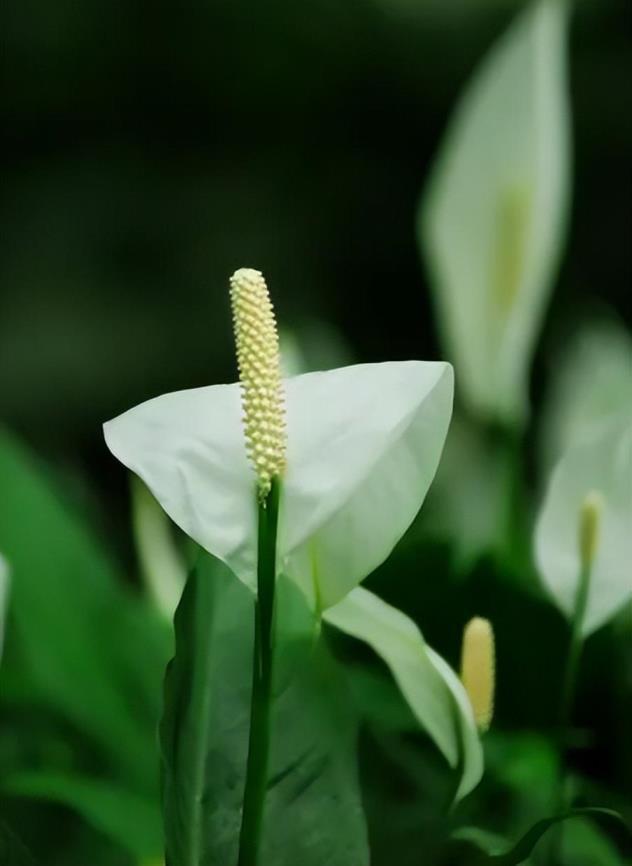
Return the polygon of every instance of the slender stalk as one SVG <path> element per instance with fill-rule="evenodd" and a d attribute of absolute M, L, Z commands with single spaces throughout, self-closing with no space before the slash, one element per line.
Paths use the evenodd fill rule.
<path fill-rule="evenodd" d="M 566 768 L 568 747 L 567 742 L 567 734 L 571 721 L 577 683 L 580 659 L 583 646 L 583 638 L 582 631 L 590 586 L 591 564 L 584 562 L 582 566 L 576 594 L 573 616 L 561 698 L 558 733 L 560 764 L 555 806 L 556 812 L 563 812 L 566 806 L 565 799 Z M 553 865 L 559 861 L 563 835 L 563 830 L 561 826 L 552 834 L 550 854 Z"/>
<path fill-rule="evenodd" d="M 276 549 L 280 490 L 279 481 L 274 479 L 268 497 L 259 505 L 258 526 L 257 599 L 255 607 L 253 670 L 249 745 L 240 837 L 238 866 L 257 866 L 263 822 L 268 766 L 272 685 L 274 600 L 276 567 Z"/>
<path fill-rule="evenodd" d="M 591 566 L 583 565 L 576 595 L 574 612 L 571 627 L 571 633 L 565 670 L 560 709 L 559 725 L 561 742 L 564 742 L 565 732 L 570 722 L 573 706 L 576 688 L 579 663 L 583 645 L 582 629 L 585 615 L 590 585 Z"/>

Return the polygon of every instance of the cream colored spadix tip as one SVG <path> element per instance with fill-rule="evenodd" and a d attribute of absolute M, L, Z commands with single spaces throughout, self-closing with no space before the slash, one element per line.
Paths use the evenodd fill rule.
<path fill-rule="evenodd" d="M 580 509 L 579 524 L 579 547 L 582 567 L 589 568 L 592 564 L 596 555 L 599 543 L 600 526 L 601 518 L 605 503 L 603 495 L 599 491 L 593 490 L 587 494 L 583 501 Z"/>
<path fill-rule="evenodd" d="M 494 705 L 495 679 L 495 661 L 494 636 L 491 624 L 487 619 L 475 617 L 466 625 L 463 637 L 461 667 L 461 679 L 469 698 L 477 725 L 482 732 L 487 731 L 491 723 Z"/>
<path fill-rule="evenodd" d="M 265 499 L 271 489 L 272 479 L 281 476 L 285 468 L 286 454 L 285 408 L 276 320 L 265 280 L 261 272 L 247 267 L 236 271 L 230 279 L 230 290 L 237 357 L 242 392 L 243 420 L 248 455 L 256 473 L 260 498 Z"/>

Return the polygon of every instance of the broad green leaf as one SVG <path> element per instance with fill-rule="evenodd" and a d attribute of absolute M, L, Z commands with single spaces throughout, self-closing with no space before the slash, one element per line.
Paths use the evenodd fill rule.
<path fill-rule="evenodd" d="M 14 796 L 43 799 L 59 803 L 76 811 L 97 830 L 108 836 L 120 845 L 122 849 L 128 851 L 141 860 L 159 857 L 163 847 L 158 800 L 142 798 L 117 785 L 95 778 L 72 776 L 37 771 L 16 774 L 5 781 L 2 787 L 5 792 Z"/>
<path fill-rule="evenodd" d="M 449 364 L 411 361 L 353 366 L 327 372 L 311 373 L 286 380 L 288 467 L 284 480 L 279 543 L 279 570 L 296 580 L 320 608 L 336 603 L 387 557 L 416 515 L 436 471 L 451 415 L 453 380 Z M 106 441 L 114 455 L 143 479 L 165 510 L 179 526 L 209 552 L 224 561 L 241 580 L 255 591 L 256 525 L 255 479 L 246 459 L 238 384 L 179 391 L 148 401 L 104 425 Z"/>
<path fill-rule="evenodd" d="M 561 0 L 535 0 L 522 12 L 486 58 L 461 99 L 440 150 L 419 218 L 420 233 L 430 272 L 439 322 L 449 357 L 454 361 L 461 395 L 470 409 L 482 416 L 518 426 L 527 414 L 529 366 L 562 246 L 569 187 L 569 116 L 566 75 L 566 51 L 567 7 Z"/>
<path fill-rule="evenodd" d="M 176 653 L 166 675 L 165 714 L 161 728 L 167 866 L 222 866 L 236 862 L 248 743 L 252 653 L 253 595 L 221 564 L 204 554 L 188 581 L 176 615 Z M 368 864 L 366 835 L 355 769 L 355 732 L 337 670 L 315 640 L 314 623 L 298 590 L 282 577 L 279 597 L 275 699 L 273 707 L 269 780 L 265 811 L 261 861 L 268 866 L 290 866 L 299 862 L 305 866 L 343 866 Z"/>
<path fill-rule="evenodd" d="M 565 345 L 550 368 L 551 382 L 547 397 L 542 425 L 542 461 L 547 469 L 551 468 L 567 448 L 585 438 L 608 419 L 617 416 L 625 406 L 632 408 L 632 338 L 623 326 L 613 321 L 592 321 L 585 324 Z"/>
<path fill-rule="evenodd" d="M 0 548 L 11 563 L 11 638 L 16 642 L 24 669 L 19 672 L 29 689 L 66 718 L 98 747 L 98 754 L 140 792 L 155 795 L 159 775 L 153 737 L 159 711 L 160 680 L 169 648 L 168 631 L 148 606 L 142 606 L 117 583 L 113 566 L 92 535 L 62 502 L 56 491 L 45 481 L 31 454 L 6 432 L 0 431 L 0 477 L 4 486 L 0 500 Z"/>
<path fill-rule="evenodd" d="M 324 612 L 324 620 L 347 634 L 365 642 L 385 661 L 420 725 L 432 738 L 451 766 L 458 768 L 462 775 L 459 783 L 457 796 L 461 797 L 470 792 L 479 782 L 483 771 L 482 749 L 468 698 L 458 678 L 446 662 L 427 645 L 415 623 L 402 612 L 386 603 L 362 587 L 357 587 L 338 604 Z"/>
<path fill-rule="evenodd" d="M 580 510 L 586 496 L 595 490 L 601 494 L 604 504 L 599 525 L 597 548 L 591 572 L 589 592 L 582 633 L 587 636 L 613 616 L 632 596 L 632 421 L 627 412 L 622 417 L 608 423 L 601 429 L 567 451 L 555 468 L 536 526 L 535 550 L 538 567 L 543 581 L 557 605 L 570 618 L 573 614 L 581 567 L 578 535 Z"/>

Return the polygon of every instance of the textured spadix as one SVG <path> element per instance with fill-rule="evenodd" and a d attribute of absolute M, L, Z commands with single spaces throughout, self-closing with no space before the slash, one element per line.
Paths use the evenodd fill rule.
<path fill-rule="evenodd" d="M 247 452 L 257 476 L 260 497 L 265 498 L 270 490 L 272 478 L 281 476 L 285 468 L 285 411 L 278 338 L 276 322 L 266 283 L 261 272 L 243 267 L 236 271 L 230 280 L 234 330 L 242 396 L 243 420 Z"/>
<path fill-rule="evenodd" d="M 283 485 L 278 550 L 278 568 L 296 580 L 316 604 L 325 607 L 335 603 L 384 560 L 416 515 L 435 474 L 451 415 L 453 390 L 452 367 L 443 363 L 410 361 L 352 366 L 331 371 L 311 373 L 286 380 L 287 462 Z M 256 585 L 256 499 L 253 495 L 252 474 L 245 451 L 239 384 L 180 391 L 153 399 L 105 424 L 105 438 L 113 454 L 142 478 L 171 518 L 204 548 L 221 559 L 253 590 Z"/>
<path fill-rule="evenodd" d="M 471 704 L 476 722 L 481 731 L 487 731 L 491 723 L 494 703 L 495 677 L 494 635 L 490 622 L 484 618 L 476 617 L 469 621 L 464 630 L 461 661 L 461 678 Z"/>

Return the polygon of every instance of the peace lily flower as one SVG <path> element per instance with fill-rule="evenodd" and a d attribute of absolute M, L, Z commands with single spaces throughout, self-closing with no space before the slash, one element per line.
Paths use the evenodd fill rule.
<path fill-rule="evenodd" d="M 453 374 L 449 363 L 412 361 L 357 365 L 278 380 L 268 370 L 258 384 L 257 379 L 276 348 L 274 318 L 269 307 L 268 332 L 257 337 L 256 350 L 247 348 L 258 304 L 269 303 L 261 273 L 244 268 L 233 276 L 233 302 L 242 383 L 203 387 L 167 394 L 143 403 L 104 425 L 106 443 L 115 456 L 142 479 L 172 520 L 207 551 L 225 562 L 247 586 L 256 592 L 257 544 L 257 499 L 267 493 L 272 476 L 283 475 L 276 571 L 294 579 L 317 608 L 324 609 L 338 602 L 384 560 L 415 517 L 435 473 L 450 420 L 453 395 Z M 248 398 L 266 414 L 263 422 L 256 422 L 248 407 Z M 250 287 L 240 300 L 235 298 L 235 287 Z M 249 450 L 244 449 L 244 425 Z"/>
<path fill-rule="evenodd" d="M 621 407 L 632 406 L 632 336 L 616 318 L 596 319 L 592 317 L 577 331 L 571 335 L 551 360 L 549 372 L 550 380 L 541 425 L 541 463 L 547 473 L 567 448 L 589 436 L 607 420 L 615 418 L 621 413 Z"/>
<path fill-rule="evenodd" d="M 632 596 L 632 413 L 628 409 L 568 449 L 555 467 L 536 527 L 535 552 L 540 573 L 547 589 L 558 606 L 571 622 L 580 617 L 579 629 L 582 636 L 586 637 L 610 619 Z"/>
<path fill-rule="evenodd" d="M 452 368 L 447 363 L 409 362 L 356 365 L 330 371 L 299 375 L 281 380 L 276 325 L 263 277 L 256 271 L 242 268 L 230 281 L 240 378 L 240 384 L 212 386 L 169 394 L 146 402 L 104 425 L 110 451 L 143 480 L 168 515 L 206 550 L 223 561 L 253 592 L 257 592 L 258 530 L 276 505 L 269 506 L 277 485 L 281 492 L 275 571 L 294 579 L 328 623 L 371 646 L 386 662 L 421 726 L 430 734 L 450 765 L 460 772 L 455 796 L 464 796 L 479 782 L 484 765 L 473 712 L 462 684 L 447 663 L 427 645 L 417 627 L 407 616 L 356 585 L 386 558 L 419 509 L 436 470 L 451 415 L 453 388 Z"/>
<path fill-rule="evenodd" d="M 470 411 L 481 417 L 519 426 L 527 413 L 530 360 L 555 273 L 565 233 L 569 180 L 570 127 L 566 75 L 567 4 L 556 0 L 537 0 L 527 5 L 487 57 L 464 93 L 445 137 L 419 216 L 419 234 L 429 267 L 441 331 L 456 368 L 461 395 Z"/>

